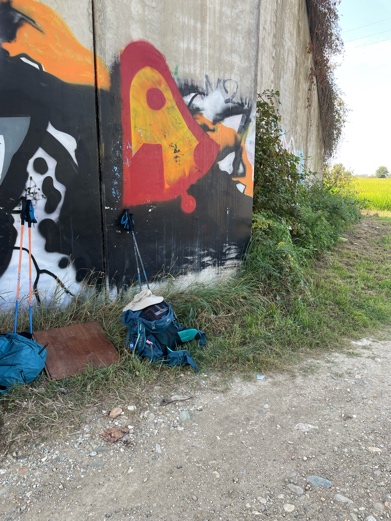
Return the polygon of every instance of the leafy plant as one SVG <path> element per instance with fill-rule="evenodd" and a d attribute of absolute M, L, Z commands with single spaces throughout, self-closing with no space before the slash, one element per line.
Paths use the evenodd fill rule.
<path fill-rule="evenodd" d="M 281 138 L 282 134 L 279 111 L 279 93 L 268 90 L 258 97 L 257 108 L 257 123 L 255 157 L 254 203 L 252 240 L 245 261 L 255 270 L 257 266 L 260 280 L 268 287 L 266 291 L 285 292 L 290 293 L 292 286 L 305 283 L 303 272 L 308 260 L 331 248 L 350 224 L 360 219 L 360 207 L 352 183 L 352 173 L 339 164 L 333 167 L 327 166 L 322 179 L 313 172 L 299 168 L 299 157 L 283 148 Z"/>
<path fill-rule="evenodd" d="M 343 164 L 339 163 L 332 166 L 326 163 L 324 167 L 323 174 L 323 184 L 325 188 L 329 191 L 333 193 L 342 193 L 348 195 L 356 195 L 356 191 L 354 185 L 353 171 L 345 168 Z"/>
<path fill-rule="evenodd" d="M 343 52 L 343 43 L 340 32 L 339 22 L 338 7 L 340 0 L 306 0 L 310 32 L 310 43 L 307 51 L 312 54 L 313 66 L 310 73 L 310 90 L 315 83 L 317 89 L 321 123 L 324 145 L 324 156 L 326 160 L 332 156 L 338 145 L 347 116 L 347 108 L 341 96 L 341 92 L 336 83 L 334 73 L 335 65 L 334 58 Z"/>
<path fill-rule="evenodd" d="M 254 186 L 253 209 L 254 213 L 262 213 L 271 214 L 286 221 L 289 227 L 295 228 L 298 214 L 297 201 L 300 185 L 305 177 L 299 169 L 299 158 L 294 154 L 289 152 L 283 147 L 281 139 L 282 134 L 281 125 L 281 118 L 279 111 L 280 100 L 278 91 L 267 90 L 258 96 L 257 107 L 255 156 L 254 167 Z"/>

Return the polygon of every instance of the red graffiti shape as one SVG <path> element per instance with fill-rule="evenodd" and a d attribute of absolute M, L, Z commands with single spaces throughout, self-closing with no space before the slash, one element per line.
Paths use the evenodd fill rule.
<path fill-rule="evenodd" d="M 121 75 L 122 117 L 123 141 L 123 206 L 132 206 L 173 199 L 180 196 L 182 200 L 181 207 L 184 212 L 191 213 L 196 207 L 195 199 L 187 194 L 188 188 L 208 172 L 216 159 L 219 147 L 201 128 L 195 121 L 183 100 L 162 54 L 147 42 L 139 41 L 128 45 L 122 53 L 120 67 Z"/>

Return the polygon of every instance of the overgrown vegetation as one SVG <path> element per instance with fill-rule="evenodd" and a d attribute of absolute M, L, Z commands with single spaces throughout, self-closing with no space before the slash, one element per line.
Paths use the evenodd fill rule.
<path fill-rule="evenodd" d="M 255 179 L 253 225 L 252 241 L 247 256 L 247 261 L 258 265 L 259 275 L 264 284 L 281 289 L 281 283 L 292 292 L 292 286 L 299 282 L 303 284 L 304 268 L 310 259 L 330 249 L 350 224 L 359 220 L 361 215 L 357 199 L 352 188 L 352 176 L 343 167 L 331 169 L 326 168 L 322 179 L 304 168 L 299 169 L 299 161 L 296 155 L 285 150 L 281 142 L 281 128 L 278 107 L 280 102 L 278 92 L 267 91 L 259 97 L 257 105 L 257 127 L 255 161 Z"/>
<path fill-rule="evenodd" d="M 335 151 L 341 136 L 347 114 L 347 108 L 341 96 L 341 92 L 336 83 L 334 74 L 335 62 L 335 57 L 341 54 L 343 50 L 343 43 L 340 32 L 339 22 L 338 7 L 340 0 L 306 0 L 310 32 L 309 52 L 312 54 L 313 64 L 310 74 L 310 89 L 314 82 L 317 86 L 321 123 L 325 154 L 325 160 L 329 159 Z"/>
<path fill-rule="evenodd" d="M 351 187 L 349 172 L 342 168 L 326 169 L 323 181 L 313 173 L 300 168 L 297 157 L 282 148 L 278 94 L 270 91 L 258 98 L 253 235 L 242 266 L 238 273 L 215 284 L 195 284 L 184 291 L 168 285 L 164 290 L 164 297 L 172 304 L 182 324 L 204 330 L 208 339 L 207 349 L 199 350 L 196 344 L 189 346 L 202 373 L 218 372 L 228 374 L 232 371 L 261 372 L 284 368 L 304 355 L 339 346 L 346 336 L 354 338 L 366 329 L 388 323 L 391 312 L 391 265 L 388 261 L 391 248 L 391 221 L 372 218 L 361 224 L 359 204 Z M 185 385 L 192 385 L 192 370 L 152 366 L 139 360 L 124 350 L 126 331 L 121 322 L 122 309 L 129 296 L 124 295 L 113 301 L 103 292 L 98 294 L 89 291 L 78 296 L 67 308 L 40 306 L 34 312 L 34 330 L 96 320 L 100 322 L 121 355 L 120 363 L 107 369 L 91 371 L 59 382 L 50 382 L 42 375 L 33 385 L 17 388 L 1 399 L 9 432 L 3 438 L 9 447 L 10 441 L 33 437 L 44 428 L 48 431 L 73 427 L 80 419 L 82 407 L 87 404 L 112 405 L 122 399 L 143 400 L 149 382 L 178 389 L 185 381 L 182 375 L 189 375 Z M 4 331 L 12 329 L 12 312 L 0 314 L 0 328 Z M 346 231 L 354 222 L 356 226 L 347 237 Z M 26 315 L 20 325 L 22 329 L 29 320 Z"/>

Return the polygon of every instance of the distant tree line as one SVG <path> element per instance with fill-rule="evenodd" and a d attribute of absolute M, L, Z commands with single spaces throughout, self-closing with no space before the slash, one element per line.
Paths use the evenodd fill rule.
<path fill-rule="evenodd" d="M 389 177 L 389 171 L 387 167 L 385 166 L 380 166 L 376 171 L 375 173 L 375 177 L 380 178 L 385 178 Z"/>

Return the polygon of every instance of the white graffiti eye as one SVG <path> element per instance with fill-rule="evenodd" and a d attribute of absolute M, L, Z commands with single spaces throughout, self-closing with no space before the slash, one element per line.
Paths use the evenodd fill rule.
<path fill-rule="evenodd" d="M 40 220 L 48 216 L 55 221 L 59 217 L 66 190 L 66 188 L 56 177 L 57 161 L 40 147 L 29 162 L 27 168 L 29 178 L 26 187 L 26 192 L 35 202 L 35 209 L 36 215 L 40 217 Z"/>

